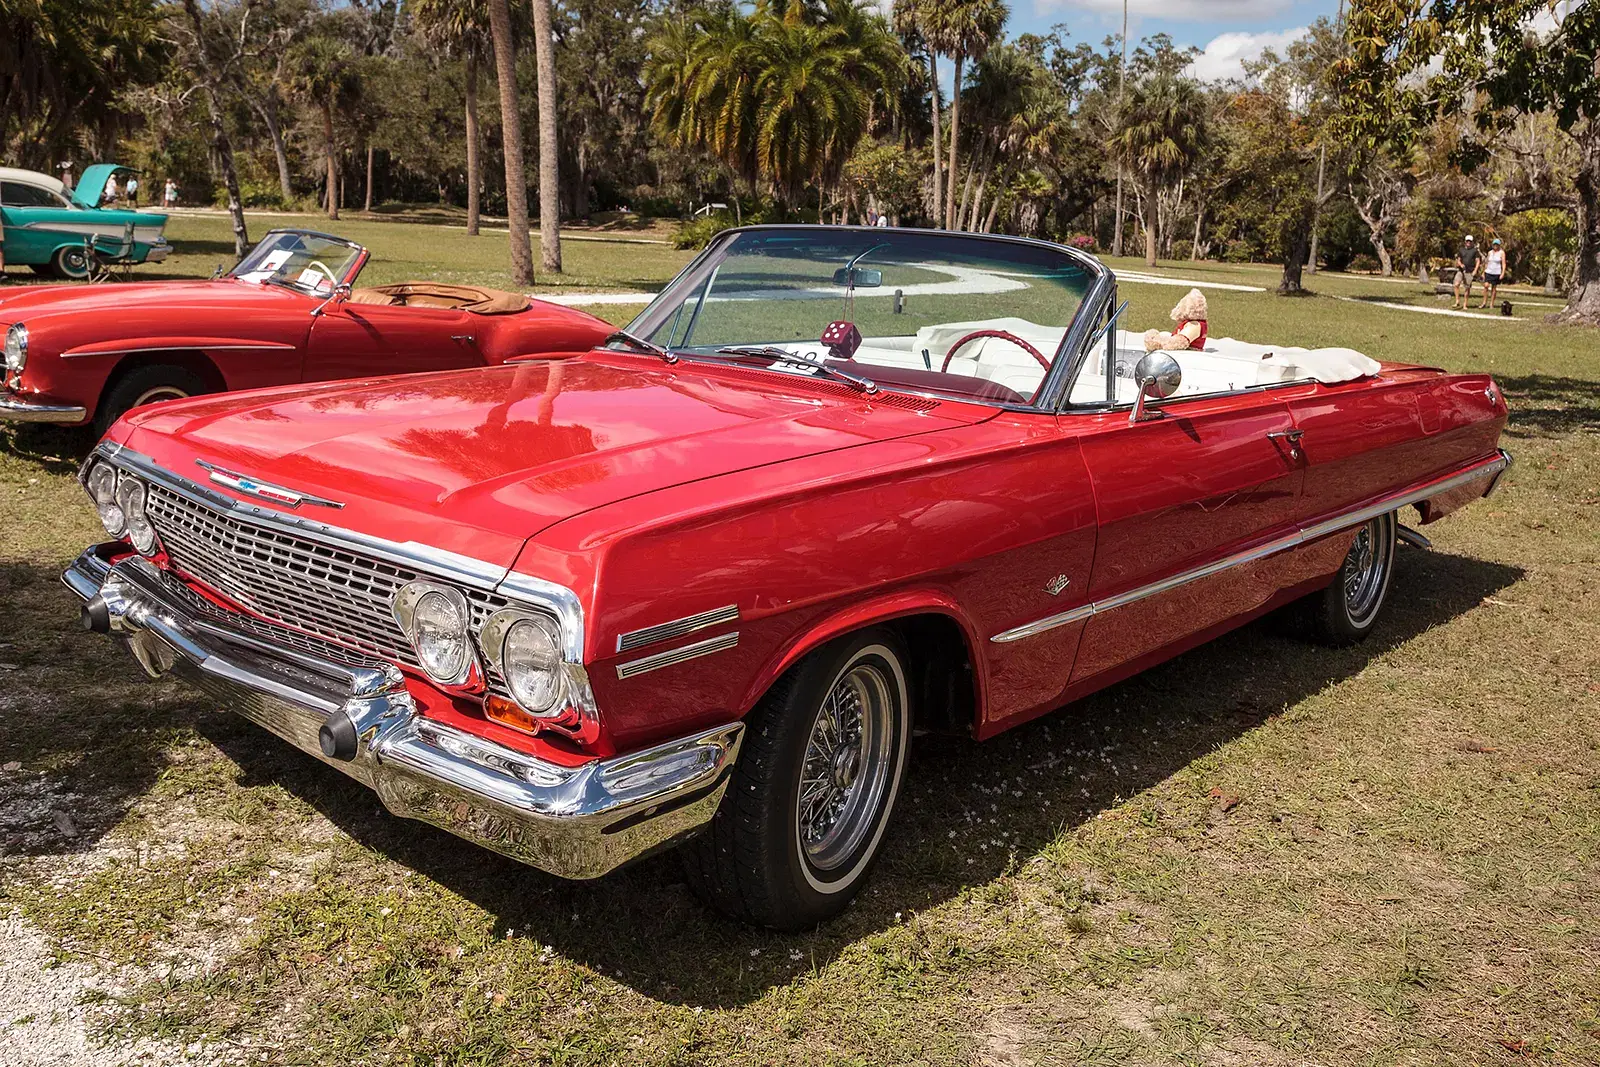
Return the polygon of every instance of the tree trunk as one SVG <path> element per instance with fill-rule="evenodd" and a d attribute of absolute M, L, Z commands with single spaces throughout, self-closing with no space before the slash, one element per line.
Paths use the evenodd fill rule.
<path fill-rule="evenodd" d="M 1600 327 L 1600 116 L 1592 116 L 1588 122 L 1588 130 L 1579 142 L 1580 160 L 1575 179 L 1578 200 L 1577 221 L 1578 248 L 1575 273 L 1566 308 L 1554 317 L 1554 321 Z"/>
<path fill-rule="evenodd" d="M 502 138 L 505 169 L 509 238 L 512 280 L 518 286 L 533 284 L 534 278 L 529 231 L 523 140 L 508 0 L 488 0 L 501 108 Z"/>
<path fill-rule="evenodd" d="M 950 125 L 950 151 L 948 159 L 944 229 L 954 229 L 956 207 L 955 202 L 956 184 L 958 176 L 958 152 L 960 109 L 960 99 L 965 55 L 959 52 L 954 55 L 954 71 Z"/>
<path fill-rule="evenodd" d="M 482 183 L 480 151 L 480 135 L 477 108 L 477 94 L 479 75 L 479 59 L 476 45 L 470 45 L 466 52 L 465 101 L 465 117 L 467 176 L 467 235 L 479 235 L 481 209 L 480 192 Z"/>
<path fill-rule="evenodd" d="M 1194 234 L 1191 249 L 1191 262 L 1198 262 L 1200 257 L 1200 245 L 1205 204 L 1204 200 L 1197 197 Z"/>
<path fill-rule="evenodd" d="M 331 220 L 339 220 L 340 192 L 334 143 L 333 103 L 331 96 L 324 101 L 322 106 L 325 143 L 326 167 L 326 213 Z"/>
<path fill-rule="evenodd" d="M 960 204 L 956 217 L 956 228 L 962 230 L 971 230 L 972 226 L 969 217 L 969 209 L 976 176 L 978 162 L 976 155 L 969 161 Z"/>
<path fill-rule="evenodd" d="M 1306 268 L 1314 276 L 1318 270 L 1318 255 L 1320 215 L 1325 198 L 1324 188 L 1326 157 L 1326 144 L 1320 150 L 1317 178 L 1316 199 L 1312 219 L 1308 260 Z"/>
<path fill-rule="evenodd" d="M 220 90 L 203 57 L 204 32 L 197 0 L 184 0 L 184 7 L 202 55 L 198 56 L 195 69 L 205 87 L 208 116 L 212 134 L 212 146 L 221 168 L 229 202 L 229 212 L 235 239 L 235 255 L 242 259 L 249 245 L 248 234 L 231 143 L 226 131 Z"/>
<path fill-rule="evenodd" d="M 1112 248 L 1112 257 L 1120 257 L 1123 252 L 1124 228 L 1124 182 L 1122 166 L 1118 164 L 1117 191 Z"/>
<path fill-rule="evenodd" d="M 1393 263 L 1392 256 L 1381 237 L 1375 237 L 1373 242 L 1381 267 L 1381 275 L 1386 278 L 1393 276 Z"/>
<path fill-rule="evenodd" d="M 1158 191 L 1153 188 L 1147 191 L 1137 189 L 1141 224 L 1144 230 L 1145 246 L 1145 261 L 1147 266 L 1152 267 L 1157 265 L 1158 236 L 1156 219 L 1151 216 L 1158 216 Z"/>
<path fill-rule="evenodd" d="M 282 196 L 286 204 L 293 198 L 290 168 L 286 144 L 278 114 L 278 100 L 276 87 L 270 87 L 259 99 L 247 93 L 246 97 L 262 120 L 272 143 Z"/>
<path fill-rule="evenodd" d="M 988 233 L 992 231 L 1001 200 L 1001 195 L 997 192 L 995 196 L 991 200 L 989 212 L 985 219 L 982 232 Z"/>
<path fill-rule="evenodd" d="M 555 67 L 554 42 L 551 24 L 550 0 L 532 0 L 536 59 L 539 120 L 540 222 L 542 268 L 548 272 L 560 273 L 562 269 L 560 238 L 560 198 L 557 84 Z"/>
<path fill-rule="evenodd" d="M 1544 288 L 1545 295 L 1556 295 L 1558 291 L 1557 264 L 1556 256 L 1552 254 L 1549 263 Z"/>
<path fill-rule="evenodd" d="M 936 65 L 938 56 L 930 47 L 929 54 L 929 68 L 932 87 L 931 96 L 933 163 L 933 194 L 932 217 L 935 228 L 939 225 L 943 214 L 942 158 L 943 144 L 941 133 L 941 106 Z"/>

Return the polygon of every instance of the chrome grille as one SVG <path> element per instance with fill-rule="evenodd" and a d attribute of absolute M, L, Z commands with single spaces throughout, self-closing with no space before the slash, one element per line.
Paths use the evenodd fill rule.
<path fill-rule="evenodd" d="M 417 571 L 289 533 L 260 526 L 219 511 L 153 483 L 148 485 L 147 510 L 173 566 L 197 581 L 289 632 L 283 632 L 246 616 L 229 616 L 230 625 L 243 625 L 308 651 L 328 655 L 329 645 L 420 671 L 409 641 L 391 611 L 392 597 L 401 586 L 424 575 Z M 509 602 L 481 590 L 464 590 L 471 609 L 471 631 L 475 634 L 489 615 Z M 502 678 L 489 678 L 491 691 L 507 696 Z"/>

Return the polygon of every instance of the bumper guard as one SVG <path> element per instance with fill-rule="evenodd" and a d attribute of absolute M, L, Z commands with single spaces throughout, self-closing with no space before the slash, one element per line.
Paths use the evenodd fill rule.
<path fill-rule="evenodd" d="M 566 878 L 591 879 L 691 834 L 714 816 L 738 753 L 744 724 L 735 722 L 637 752 L 569 767 L 541 759 L 420 716 L 397 668 L 388 664 L 355 665 L 326 659 L 230 627 L 191 607 L 197 594 L 140 557 L 109 560 L 127 546 L 112 541 L 86 550 L 64 573 L 63 582 L 85 602 L 85 627 L 119 637 L 153 678 L 170 672 L 185 678 L 245 717 L 373 789 L 391 813 L 429 823 L 535 867 Z"/>

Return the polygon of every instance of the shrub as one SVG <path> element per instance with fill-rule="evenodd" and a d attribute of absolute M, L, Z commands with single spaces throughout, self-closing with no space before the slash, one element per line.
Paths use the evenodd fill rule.
<path fill-rule="evenodd" d="M 678 249 L 693 250 L 703 249 L 716 234 L 737 225 L 734 215 L 730 212 L 718 211 L 680 223 L 672 238 L 673 246 Z"/>
<path fill-rule="evenodd" d="M 1177 260 L 1187 260 L 1191 258 L 1193 251 L 1193 242 L 1189 239 L 1180 239 L 1173 242 L 1170 258 Z"/>
<path fill-rule="evenodd" d="M 1093 236 L 1086 234 L 1076 234 L 1066 240 L 1067 246 L 1089 253 L 1097 252 L 1097 242 Z"/>

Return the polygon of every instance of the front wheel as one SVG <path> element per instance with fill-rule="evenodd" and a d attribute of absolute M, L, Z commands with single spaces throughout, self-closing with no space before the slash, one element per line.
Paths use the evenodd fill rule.
<path fill-rule="evenodd" d="M 1310 635 L 1319 642 L 1334 646 L 1349 645 L 1364 639 L 1374 627 L 1387 595 L 1396 551 L 1398 522 L 1394 512 L 1373 518 L 1358 530 L 1340 570 L 1328 587 L 1301 602 Z"/>
<path fill-rule="evenodd" d="M 910 735 L 910 711 L 903 644 L 895 633 L 881 627 L 845 637 L 810 655 L 778 681 L 749 716 L 740 758 L 723 803 L 707 830 L 684 848 L 690 885 L 714 907 L 742 920 L 782 930 L 803 930 L 838 915 L 850 903 L 878 855 L 904 774 Z"/>
<path fill-rule="evenodd" d="M 185 398 L 209 392 L 204 381 L 186 368 L 166 365 L 156 365 L 136 368 L 123 374 L 105 394 L 95 414 L 94 427 L 97 436 L 103 436 L 113 423 L 125 413 L 133 408 L 161 401 Z"/>

